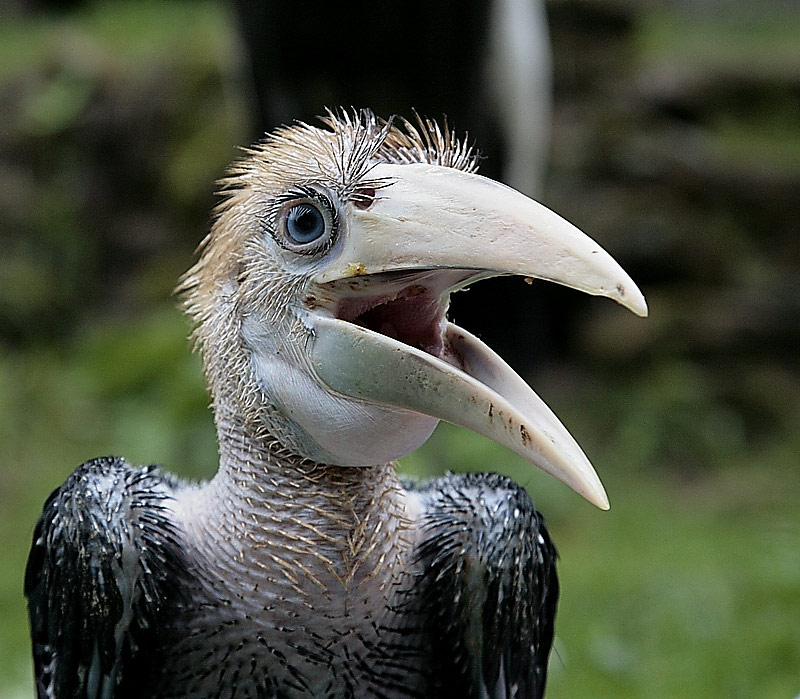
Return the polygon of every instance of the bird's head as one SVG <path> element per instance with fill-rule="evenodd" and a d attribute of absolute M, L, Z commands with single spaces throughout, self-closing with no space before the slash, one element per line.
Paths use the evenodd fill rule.
<path fill-rule="evenodd" d="M 591 294 L 609 296 L 643 317 L 647 312 L 643 296 L 622 268 L 595 242 L 553 212 L 511 188 L 475 174 L 477 160 L 469 147 L 432 122 L 396 125 L 365 112 L 359 115 L 328 115 L 322 129 L 303 124 L 280 129 L 246 154 L 223 183 L 226 197 L 196 265 L 185 276 L 182 285 L 188 310 L 194 319 L 218 422 L 241 425 L 248 433 L 268 436 L 298 457 L 341 466 L 370 466 L 394 460 L 421 446 L 441 419 L 469 428 L 509 447 L 601 507 L 608 507 L 605 492 L 589 461 L 557 418 L 519 376 L 483 342 L 446 320 L 450 293 L 480 279 L 504 273 L 553 281 Z"/>

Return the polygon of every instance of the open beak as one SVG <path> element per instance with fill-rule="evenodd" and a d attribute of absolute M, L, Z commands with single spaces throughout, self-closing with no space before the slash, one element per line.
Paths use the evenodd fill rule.
<path fill-rule="evenodd" d="M 337 257 L 313 279 L 335 300 L 328 313 L 314 314 L 314 337 L 310 349 L 311 363 L 320 380 L 336 392 L 352 398 L 420 413 L 463 426 L 506 446 L 565 483 L 598 507 L 608 509 L 608 500 L 602 484 L 586 456 L 560 421 L 519 375 L 479 339 L 445 320 L 449 292 L 478 279 L 505 273 L 549 280 L 592 294 L 610 297 L 640 316 L 647 316 L 646 300 L 628 275 L 598 244 L 549 209 L 506 186 L 483 177 L 440 166 L 421 164 L 380 164 L 369 175 L 388 182 L 368 209 L 350 205 Z"/>

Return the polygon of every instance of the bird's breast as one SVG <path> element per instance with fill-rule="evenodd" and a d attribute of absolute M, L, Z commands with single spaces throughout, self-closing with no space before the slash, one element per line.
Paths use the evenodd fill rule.
<path fill-rule="evenodd" d="M 419 696 L 422 647 L 418 611 L 414 602 L 413 529 L 404 508 L 382 506 L 379 516 L 367 507 L 351 513 L 340 503 L 332 520 L 313 503 L 284 500 L 280 509 L 262 505 L 230 517 L 224 508 L 213 509 L 207 495 L 195 490 L 177 498 L 174 512 L 183 532 L 186 558 L 193 562 L 186 581 L 187 601 L 163 636 L 166 674 L 162 678 L 163 687 L 180 687 L 185 696 L 213 696 L 222 679 L 236 677 L 237 696 L 271 696 L 326 697 L 366 696 L 354 689 L 385 681 L 384 663 L 391 662 L 394 676 L 406 678 L 379 691 L 389 697 Z M 388 657 L 384 649 L 393 647 L 394 653 Z"/>

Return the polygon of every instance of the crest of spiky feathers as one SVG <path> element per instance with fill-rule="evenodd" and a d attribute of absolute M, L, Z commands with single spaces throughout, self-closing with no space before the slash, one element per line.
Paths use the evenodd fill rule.
<path fill-rule="evenodd" d="M 345 199 L 356 189 L 370 186 L 369 172 L 374 165 L 385 162 L 435 164 L 471 172 L 476 170 L 478 158 L 472 147 L 453 133 L 445 121 L 442 126 L 432 120 L 418 117 L 416 125 L 404 119 L 392 118 L 385 120 L 377 117 L 370 110 L 334 112 L 329 110 L 320 120 L 327 129 L 315 127 L 303 122 L 279 128 L 259 143 L 245 150 L 246 157 L 234 164 L 221 182 L 223 195 L 252 183 L 280 189 L 310 183 L 321 183 L 333 188 Z"/>

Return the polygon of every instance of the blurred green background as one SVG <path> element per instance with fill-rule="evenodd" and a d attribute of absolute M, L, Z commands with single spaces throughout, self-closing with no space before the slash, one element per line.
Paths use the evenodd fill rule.
<path fill-rule="evenodd" d="M 528 371 L 532 385 L 571 429 L 603 477 L 613 505 L 606 514 L 492 444 L 448 425 L 403 464 L 408 471 L 431 474 L 446 468 L 501 470 L 529 487 L 559 546 L 563 592 L 548 697 L 796 697 L 800 692 L 800 375 L 797 350 L 800 335 L 800 18 L 795 3 L 551 1 L 549 6 L 555 70 L 555 112 L 550 173 L 542 200 L 599 240 L 641 282 L 652 312 L 643 322 L 609 302 L 586 298 L 566 329 L 565 351 Z M 242 81 L 242 51 L 228 8 L 202 1 L 92 3 L 50 14 L 12 2 L 0 11 L 0 380 L 0 698 L 31 697 L 32 687 L 22 577 L 31 532 L 45 497 L 85 458 L 118 453 L 137 463 L 159 462 L 189 477 L 209 477 L 215 468 L 215 439 L 197 358 L 187 350 L 188 326 L 170 292 L 210 223 L 214 182 L 249 138 L 251 105 Z M 517 304 L 541 290 L 520 283 Z"/>

